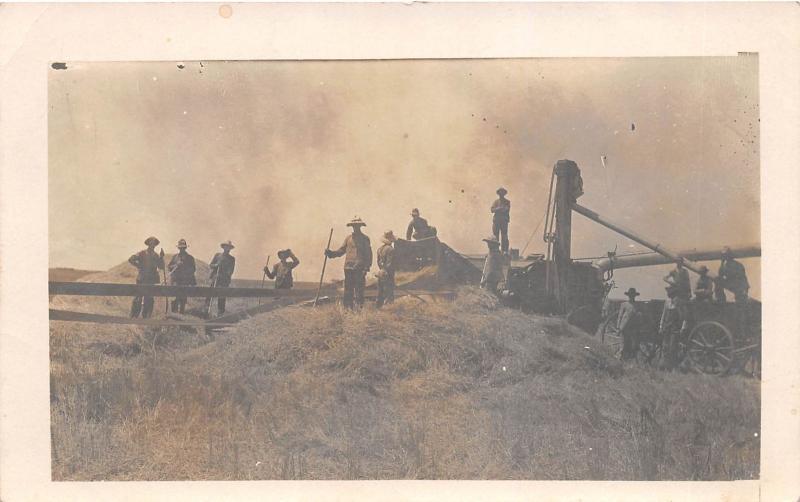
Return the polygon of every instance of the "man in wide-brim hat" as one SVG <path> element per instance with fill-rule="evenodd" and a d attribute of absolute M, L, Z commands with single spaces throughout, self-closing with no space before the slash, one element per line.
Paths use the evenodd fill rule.
<path fill-rule="evenodd" d="M 364 300 L 364 292 L 366 275 L 372 264 L 372 250 L 370 240 L 361 230 L 366 224 L 361 218 L 356 217 L 346 225 L 352 228 L 352 233 L 346 237 L 343 244 L 336 250 L 326 249 L 324 254 L 329 258 L 336 258 L 345 255 L 344 270 L 345 275 L 343 303 L 346 308 L 362 307 Z"/>
<path fill-rule="evenodd" d="M 492 205 L 490 210 L 493 215 L 492 232 L 496 239 L 500 240 L 501 246 L 501 252 L 508 253 L 509 246 L 508 229 L 510 218 L 510 211 L 511 201 L 504 196 L 508 193 L 505 188 L 501 187 L 495 191 L 499 197 Z"/>
<path fill-rule="evenodd" d="M 215 254 L 209 265 L 210 271 L 209 281 L 213 287 L 229 287 L 235 267 L 235 257 L 229 253 L 235 247 L 231 241 L 228 240 L 219 244 L 223 250 L 223 252 Z M 226 305 L 226 297 L 219 297 L 217 302 L 218 310 L 218 316 L 224 314 Z M 208 311 L 211 302 L 211 298 L 206 298 L 206 310 Z"/>
<path fill-rule="evenodd" d="M 733 293 L 736 306 L 734 310 L 735 314 L 738 335 L 743 337 L 747 335 L 748 316 L 747 305 L 749 301 L 749 291 L 750 287 L 745 268 L 741 263 L 736 260 L 730 247 L 726 246 L 722 249 L 721 259 L 715 291 L 716 300 L 722 303 L 726 302 L 725 288 Z"/>
<path fill-rule="evenodd" d="M 160 284 L 159 270 L 164 270 L 163 248 L 161 254 L 156 253 L 154 249 L 160 242 L 156 237 L 150 235 L 144 242 L 147 248 L 133 255 L 128 259 L 129 263 L 137 268 L 138 272 L 136 280 L 136 284 Z M 147 318 L 152 315 L 154 300 L 152 296 L 135 296 L 132 302 L 130 314 L 130 318 L 136 318 L 141 314 L 142 318 Z"/>
<path fill-rule="evenodd" d="M 618 314 L 617 325 L 618 332 L 623 339 L 623 346 L 621 354 L 621 359 L 629 359 L 635 357 L 638 350 L 638 339 L 639 315 L 636 306 L 636 297 L 640 295 L 636 289 L 631 287 L 624 293 L 628 298 L 627 302 L 622 303 Z"/>
<path fill-rule="evenodd" d="M 749 283 L 744 266 L 734 258 L 733 253 L 730 247 L 726 246 L 722 249 L 721 256 L 721 262 L 718 272 L 717 299 L 723 302 L 726 301 L 724 289 L 727 289 L 734 293 L 735 301 L 739 303 L 746 303 L 749 297 Z"/>
<path fill-rule="evenodd" d="M 481 282 L 481 287 L 493 293 L 497 293 L 498 284 L 504 280 L 503 267 L 503 258 L 500 249 L 500 243 L 495 236 L 490 236 L 482 239 L 487 244 L 488 252 L 485 260 Z"/>
<path fill-rule="evenodd" d="M 188 245 L 185 239 L 180 239 L 177 244 L 179 252 L 172 257 L 167 267 L 170 277 L 170 282 L 172 285 L 185 286 L 196 286 L 196 281 L 195 273 L 196 271 L 196 265 L 194 257 L 187 252 Z M 184 296 L 177 296 L 172 302 L 172 312 L 185 313 L 185 308 L 188 299 Z"/>
<path fill-rule="evenodd" d="M 387 303 L 392 303 L 394 299 L 395 279 L 394 250 L 393 243 L 397 240 L 392 230 L 387 230 L 382 237 L 382 246 L 378 249 L 376 261 L 379 269 L 377 274 L 378 280 L 378 294 L 376 302 L 378 309 Z"/>
<path fill-rule="evenodd" d="M 293 275 L 292 271 L 300 264 L 300 260 L 295 256 L 291 249 L 278 250 L 277 254 L 279 262 L 275 264 L 271 271 L 268 266 L 264 266 L 264 271 L 269 279 L 275 280 L 275 289 L 291 289 L 293 286 Z"/>

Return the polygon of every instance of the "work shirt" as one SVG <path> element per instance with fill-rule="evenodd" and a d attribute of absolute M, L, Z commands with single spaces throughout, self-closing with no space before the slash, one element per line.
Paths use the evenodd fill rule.
<path fill-rule="evenodd" d="M 210 264 L 210 273 L 209 278 L 212 284 L 216 281 L 217 286 L 227 286 L 230 284 L 231 278 L 234 272 L 235 264 L 235 259 L 232 255 L 221 252 L 215 254 Z M 219 278 L 217 280 L 217 274 L 219 274 Z"/>
<path fill-rule="evenodd" d="M 697 280 L 695 288 L 695 296 L 697 300 L 709 300 L 712 298 L 713 290 L 713 281 L 709 276 L 705 275 L 701 275 Z"/>
<path fill-rule="evenodd" d="M 141 251 L 131 256 L 128 261 L 138 269 L 137 283 L 142 284 L 157 284 L 161 282 L 158 270 L 164 270 L 164 261 L 162 257 L 154 251 L 152 251 L 148 248 Z"/>
<path fill-rule="evenodd" d="M 175 285 L 196 285 L 196 277 L 195 279 L 196 266 L 194 257 L 185 252 L 180 254 L 180 252 L 172 257 L 169 263 L 168 267 L 171 283 Z"/>
<path fill-rule="evenodd" d="M 749 285 L 744 266 L 736 260 L 730 259 L 721 263 L 718 273 L 719 279 L 721 280 L 724 287 L 735 293 L 746 294 L 749 289 Z"/>
<path fill-rule="evenodd" d="M 510 209 L 511 203 L 509 199 L 503 198 L 499 198 L 491 205 L 491 211 L 493 214 L 493 222 L 497 223 L 510 222 Z"/>
<path fill-rule="evenodd" d="M 432 235 L 432 229 L 425 218 L 419 217 L 413 217 L 407 228 L 406 236 L 406 240 L 411 240 L 412 236 L 417 240 L 433 236 Z"/>
<path fill-rule="evenodd" d="M 384 270 L 389 274 L 394 274 L 395 270 L 394 265 L 394 248 L 390 243 L 385 243 L 377 250 L 377 264 L 380 270 Z"/>
<path fill-rule="evenodd" d="M 358 234 L 351 234 L 346 237 L 341 247 L 336 250 L 330 250 L 329 256 L 333 258 L 339 257 L 345 255 L 344 270 L 353 270 L 366 271 L 371 267 L 373 258 L 370 240 L 364 233 Z"/>
<path fill-rule="evenodd" d="M 673 284 L 675 285 L 677 296 L 685 300 L 689 300 L 691 297 L 691 286 L 688 271 L 684 268 L 678 269 L 676 268 L 669 272 L 668 278 L 671 278 Z"/>
<path fill-rule="evenodd" d="M 637 311 L 634 303 L 627 301 L 620 306 L 617 322 L 617 328 L 620 333 L 626 330 L 635 329 L 635 320 L 637 315 Z"/>
<path fill-rule="evenodd" d="M 281 261 L 273 266 L 271 273 L 268 269 L 265 269 L 266 275 L 271 279 L 275 279 L 275 289 L 291 289 L 293 286 L 293 277 L 292 270 L 299 264 L 299 260 L 295 257 L 288 258 L 292 261 Z"/>

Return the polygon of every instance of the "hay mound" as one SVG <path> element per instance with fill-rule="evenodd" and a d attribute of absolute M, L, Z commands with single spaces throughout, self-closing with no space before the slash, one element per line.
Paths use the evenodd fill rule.
<path fill-rule="evenodd" d="M 132 357 L 125 368 L 105 371 L 63 368 L 53 379 L 54 479 L 725 479 L 758 477 L 758 382 L 661 373 L 632 366 L 624 368 L 595 338 L 563 329 L 559 321 L 527 315 L 498 306 L 494 298 L 475 288 L 462 288 L 455 303 L 398 302 L 383 309 L 351 313 L 331 304 L 320 308 L 290 307 L 248 319 L 211 342 L 181 351 L 157 351 Z"/>

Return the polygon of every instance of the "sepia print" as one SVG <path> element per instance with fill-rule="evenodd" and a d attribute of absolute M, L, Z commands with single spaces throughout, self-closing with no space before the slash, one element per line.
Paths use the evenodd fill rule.
<path fill-rule="evenodd" d="M 743 53 L 724 57 L 216 61 L 54 62 L 48 67 L 50 406 L 52 480 L 56 481 L 334 479 L 726 480 L 760 478 L 761 277 L 758 55 Z"/>

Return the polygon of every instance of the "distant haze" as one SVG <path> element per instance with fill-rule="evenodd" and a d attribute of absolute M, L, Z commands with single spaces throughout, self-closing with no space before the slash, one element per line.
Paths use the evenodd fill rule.
<path fill-rule="evenodd" d="M 507 188 L 512 201 L 511 246 L 522 249 L 543 217 L 553 163 L 562 157 L 576 161 L 582 171 L 585 193 L 580 203 L 672 249 L 758 243 L 760 234 L 758 67 L 756 56 L 705 58 L 540 59 L 355 61 L 69 63 L 66 70 L 49 70 L 49 232 L 51 265 L 90 269 L 109 269 L 142 248 L 147 235 L 156 235 L 169 253 L 179 238 L 186 238 L 195 257 L 208 261 L 224 239 L 234 241 L 238 278 L 259 278 L 267 255 L 290 246 L 302 260 L 295 279 L 317 281 L 329 228 L 334 227 L 333 245 L 340 245 L 347 232 L 346 224 L 355 214 L 364 219 L 375 249 L 384 230 L 403 235 L 414 206 L 438 229 L 441 239 L 462 253 L 483 253 L 482 238 L 492 231 L 489 209 L 499 185 Z M 643 249 L 576 214 L 573 220 L 573 256 L 599 256 L 617 247 L 620 254 Z M 619 287 L 635 286 L 647 297 L 663 297 L 663 266 L 616 272 Z M 754 295 L 759 297 L 760 260 L 745 260 Z M 540 226 L 532 237 L 525 253 L 544 252 Z M 328 279 L 342 277 L 342 259 L 330 262 Z"/>

